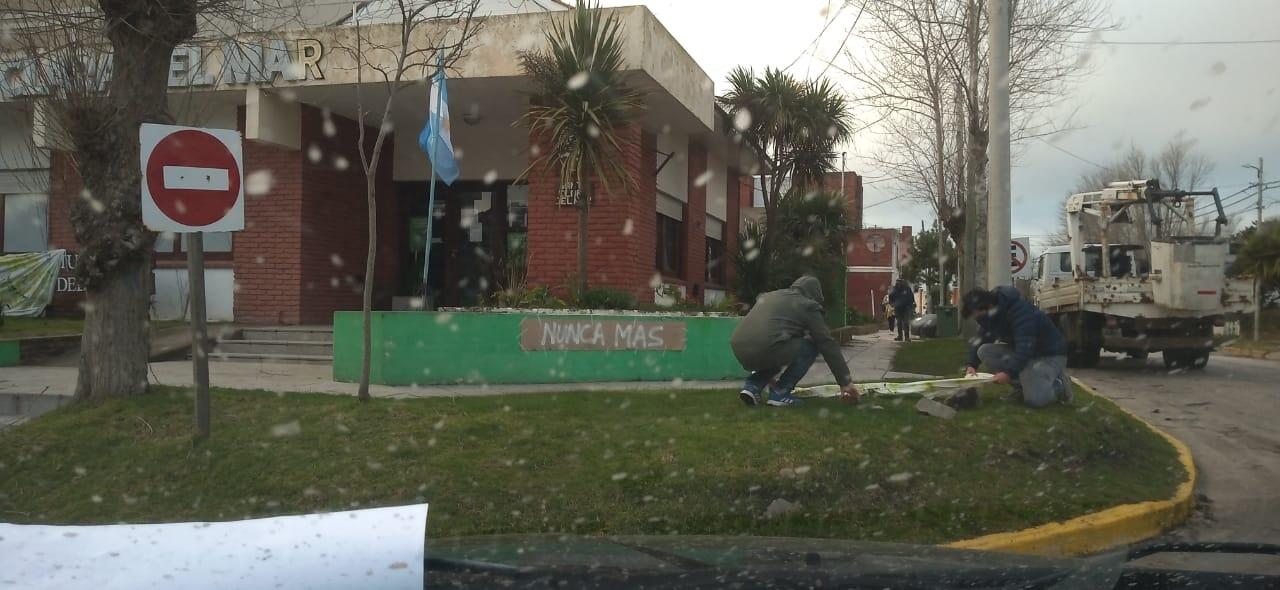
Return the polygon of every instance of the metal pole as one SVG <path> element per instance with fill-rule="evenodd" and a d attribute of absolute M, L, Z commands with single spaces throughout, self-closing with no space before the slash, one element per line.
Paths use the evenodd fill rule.
<path fill-rule="evenodd" d="M 989 118 L 990 142 L 988 147 L 989 163 L 989 194 L 987 208 L 988 235 L 987 252 L 988 288 L 1012 284 L 1009 248 L 1011 243 L 1010 182 L 1010 124 L 1009 120 L 1010 96 L 1008 72 L 1009 68 L 1009 0 L 987 0 L 989 24 Z"/>
<path fill-rule="evenodd" d="M 422 284 L 423 288 L 423 301 L 424 309 L 434 309 L 434 302 L 430 302 L 430 288 L 428 278 L 430 257 L 433 239 L 434 209 L 436 190 L 435 159 L 438 142 L 434 136 L 431 141 L 431 147 L 432 153 L 430 158 L 431 170 L 429 193 L 428 217 L 424 250 L 424 260 Z M 438 71 L 433 90 L 435 94 L 437 103 L 435 112 L 439 113 L 442 107 L 439 103 L 440 97 L 440 88 L 439 77 L 442 72 Z M 438 137 L 440 121 L 435 122 Z M 431 118 L 437 116 L 429 113 L 427 117 Z"/>
<path fill-rule="evenodd" d="M 1261 282 L 1258 272 L 1255 271 L 1254 282 L 1254 302 L 1255 307 L 1253 327 L 1253 339 L 1255 342 L 1260 340 L 1260 330 L 1262 305 Z M 1263 181 L 1263 159 L 1259 157 L 1257 169 L 1257 211 L 1255 235 L 1258 235 L 1262 231 L 1263 201 L 1264 188 Z"/>
<path fill-rule="evenodd" d="M 844 261 L 842 265 L 844 271 L 842 274 L 842 304 L 847 308 L 842 318 L 842 325 L 847 317 L 847 309 L 851 306 L 848 295 L 848 281 L 849 249 L 846 245 L 846 250 L 843 257 Z M 846 190 L 845 180 L 847 168 L 847 152 L 841 151 L 841 175 L 840 179 L 841 193 L 841 198 L 848 202 Z M 858 206 L 861 207 L 861 202 Z"/>
<path fill-rule="evenodd" d="M 195 390 L 195 425 L 197 438 L 207 438 L 210 434 L 210 410 L 208 357 L 206 348 L 207 336 L 204 269 L 202 232 L 187 233 L 188 280 L 190 288 L 190 298 L 192 329 L 192 350 L 193 378 Z"/>

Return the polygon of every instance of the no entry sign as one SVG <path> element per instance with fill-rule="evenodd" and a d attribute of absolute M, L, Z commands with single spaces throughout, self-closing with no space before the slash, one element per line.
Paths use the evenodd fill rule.
<path fill-rule="evenodd" d="M 150 230 L 180 233 L 238 231 L 244 228 L 243 160 L 240 134 L 236 131 L 151 124 L 143 124 L 140 131 L 142 178 L 142 210 L 144 223 Z"/>
<path fill-rule="evenodd" d="M 1011 260 L 1011 274 L 1013 278 L 1031 278 L 1031 270 L 1028 264 L 1030 242 L 1029 238 L 1014 238 L 1011 242 L 1010 248 Z"/>

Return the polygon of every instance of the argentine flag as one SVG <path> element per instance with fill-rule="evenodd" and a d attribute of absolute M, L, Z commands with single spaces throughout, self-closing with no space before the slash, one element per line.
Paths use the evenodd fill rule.
<path fill-rule="evenodd" d="M 461 175 L 459 169 L 451 139 L 451 129 L 446 79 L 441 59 L 441 64 L 435 77 L 430 95 L 429 111 L 426 124 L 420 133 L 418 140 L 420 146 L 430 160 L 435 174 L 449 186 Z"/>

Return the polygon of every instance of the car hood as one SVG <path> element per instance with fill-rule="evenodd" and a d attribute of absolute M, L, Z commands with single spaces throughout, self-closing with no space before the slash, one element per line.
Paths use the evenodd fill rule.
<path fill-rule="evenodd" d="M 1003 570 L 1071 566 L 1072 561 L 1002 553 L 953 549 L 943 547 L 825 539 L 724 536 L 621 536 L 595 537 L 543 534 L 539 535 L 506 535 L 428 540 L 428 558 L 485 563 L 520 568 L 556 568 L 691 569 L 711 567 L 724 569 L 790 567 L 856 569 L 861 573 L 897 573 L 936 570 Z"/>

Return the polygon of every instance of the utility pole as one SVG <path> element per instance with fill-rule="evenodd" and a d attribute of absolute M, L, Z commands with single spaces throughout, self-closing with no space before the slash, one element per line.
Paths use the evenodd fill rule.
<path fill-rule="evenodd" d="M 1264 183 L 1264 176 L 1263 159 L 1259 157 L 1257 166 L 1245 164 L 1245 168 L 1253 168 L 1257 174 L 1257 194 L 1255 235 L 1262 230 Z M 1260 332 L 1262 301 L 1261 282 L 1255 269 L 1254 276 L 1254 295 L 1255 309 L 1253 323 L 1253 338 L 1255 342 L 1260 340 Z"/>
<path fill-rule="evenodd" d="M 987 0 L 989 27 L 989 119 L 990 139 L 988 147 L 989 165 L 989 193 L 987 207 L 987 288 L 1012 284 L 1010 257 L 1011 229 L 1010 112 L 1009 61 L 1009 35 L 1010 23 L 1009 0 Z"/>

